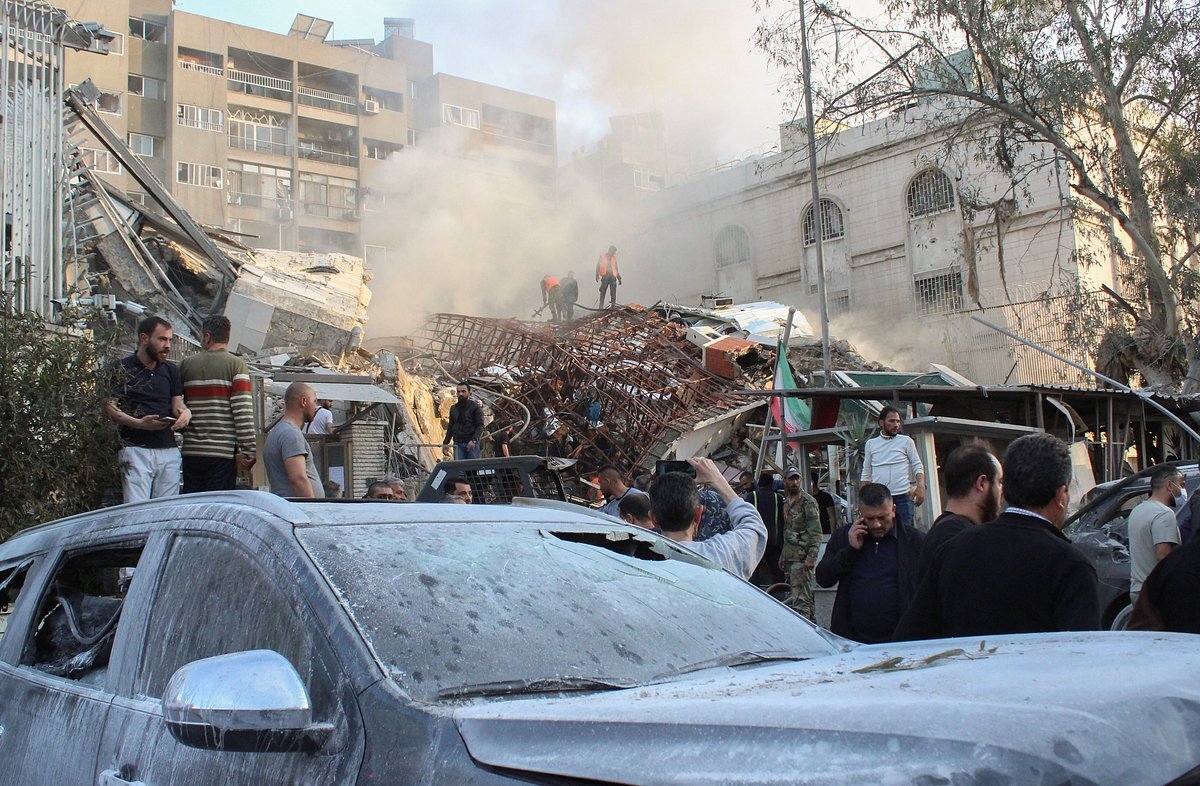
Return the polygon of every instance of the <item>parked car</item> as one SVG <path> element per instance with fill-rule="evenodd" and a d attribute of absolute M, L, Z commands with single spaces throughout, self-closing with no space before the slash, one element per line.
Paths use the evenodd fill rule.
<path fill-rule="evenodd" d="M 107 509 L 32 529 L 0 545 L 0 756 L 5 784 L 57 786 L 332 784 L 486 784 L 1109 783 L 1128 785 L 1196 782 L 1200 724 L 1200 649 L 1191 635 L 1146 633 L 1041 635 L 858 647 L 811 624 L 740 579 L 665 538 L 561 503 L 482 507 L 349 501 L 296 503 L 256 491 L 192 495 Z"/>
<path fill-rule="evenodd" d="M 1170 464 L 1151 467 L 1127 478 L 1098 485 L 1088 495 L 1086 504 L 1069 518 L 1063 530 L 1076 546 L 1092 561 L 1098 576 L 1100 608 L 1104 627 L 1108 629 L 1130 604 L 1129 593 L 1131 580 L 1128 529 L 1128 516 L 1134 507 L 1149 496 L 1151 475 L 1162 466 L 1176 466 L 1184 475 L 1189 496 L 1200 492 L 1200 467 L 1194 462 L 1174 462 Z M 1184 516 L 1187 508 L 1176 511 L 1177 518 Z"/>
<path fill-rule="evenodd" d="M 446 480 L 452 477 L 463 477 L 471 484 L 474 504 L 509 504 L 516 497 L 562 500 L 566 498 L 559 472 L 563 467 L 573 465 L 574 461 L 531 456 L 512 456 L 438 462 L 417 495 L 416 502 L 440 502 L 444 494 Z"/>

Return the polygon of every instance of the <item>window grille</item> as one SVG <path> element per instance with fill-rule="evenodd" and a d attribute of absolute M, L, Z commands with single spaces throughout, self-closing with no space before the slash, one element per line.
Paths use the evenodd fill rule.
<path fill-rule="evenodd" d="M 954 188 L 950 178 L 943 172 L 931 169 L 921 173 L 910 184 L 907 194 L 907 207 L 910 218 L 931 215 L 952 209 L 955 203 Z"/>
<path fill-rule="evenodd" d="M 224 187 L 223 176 L 221 168 L 202 164 L 183 162 L 177 162 L 177 183 L 209 188 L 220 189 Z"/>
<path fill-rule="evenodd" d="M 963 305 L 961 271 L 951 271 L 914 280 L 914 290 L 918 306 L 922 314 L 948 313 L 962 309 Z"/>
<path fill-rule="evenodd" d="M 726 226 L 717 236 L 715 247 L 715 264 L 718 269 L 725 268 L 739 264 L 745 264 L 751 261 L 750 235 L 743 228 L 736 226 Z"/>
<path fill-rule="evenodd" d="M 821 199 L 822 241 L 828 241 L 844 237 L 844 227 L 842 214 L 838 205 L 831 200 Z M 811 204 L 805 213 L 803 221 L 803 237 L 805 246 L 815 245 L 814 213 Z"/>

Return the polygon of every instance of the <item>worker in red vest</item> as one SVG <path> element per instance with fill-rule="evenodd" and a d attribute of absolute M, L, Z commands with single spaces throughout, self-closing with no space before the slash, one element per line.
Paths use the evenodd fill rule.
<path fill-rule="evenodd" d="M 541 290 L 543 301 L 543 307 L 549 306 L 552 322 L 560 322 L 562 317 L 561 298 L 561 289 L 559 280 L 551 275 L 544 276 L 541 282 Z"/>
<path fill-rule="evenodd" d="M 600 285 L 600 298 L 597 306 L 602 308 L 605 295 L 607 289 L 610 296 L 610 307 L 615 307 L 617 284 L 623 284 L 618 266 L 615 246 L 610 246 L 607 253 L 600 256 L 596 269 L 596 280 Z"/>

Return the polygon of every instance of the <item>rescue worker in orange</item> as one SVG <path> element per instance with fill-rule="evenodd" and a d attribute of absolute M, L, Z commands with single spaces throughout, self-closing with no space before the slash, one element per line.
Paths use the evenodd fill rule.
<path fill-rule="evenodd" d="M 607 253 L 601 255 L 597 263 L 595 280 L 600 284 L 600 295 L 598 307 L 602 307 L 607 289 L 610 296 L 610 307 L 615 307 L 617 284 L 623 284 L 620 273 L 616 256 L 616 246 L 610 246 Z"/>
<path fill-rule="evenodd" d="M 541 291 L 543 302 L 543 308 L 549 305 L 551 322 L 560 322 L 562 318 L 561 297 L 561 289 L 559 280 L 555 277 L 549 274 L 544 276 L 541 282 Z"/>

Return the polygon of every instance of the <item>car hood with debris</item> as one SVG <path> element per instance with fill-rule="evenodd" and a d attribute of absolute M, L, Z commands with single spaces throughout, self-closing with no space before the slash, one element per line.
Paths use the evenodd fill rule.
<path fill-rule="evenodd" d="M 1200 639 L 1183 634 L 1091 633 L 996 637 L 864 646 L 846 654 L 799 662 L 706 670 L 666 683 L 599 694 L 496 700 L 459 707 L 453 712 L 461 734 L 474 760 L 513 774 L 632 784 L 863 784 L 1166 784 L 1200 765 Z"/>

